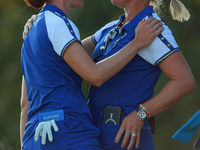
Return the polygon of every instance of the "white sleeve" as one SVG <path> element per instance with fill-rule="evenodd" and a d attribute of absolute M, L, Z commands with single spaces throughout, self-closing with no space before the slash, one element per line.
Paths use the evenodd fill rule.
<path fill-rule="evenodd" d="M 155 40 L 148 46 L 139 51 L 138 54 L 144 59 L 151 64 L 156 66 L 159 63 L 172 54 L 177 51 L 179 51 L 179 49 L 178 44 L 177 44 L 175 39 L 170 29 L 165 25 L 162 26 L 164 26 L 164 30 L 161 34 L 157 36 Z"/>
<path fill-rule="evenodd" d="M 63 19 L 56 15 L 48 11 L 46 11 L 45 14 L 45 18 L 47 29 L 48 36 L 53 46 L 54 50 L 59 56 L 63 56 L 65 49 L 71 44 L 75 41 L 80 41 L 80 36 L 79 32 L 77 28 L 72 22 L 68 20 L 69 23 L 66 23 Z"/>

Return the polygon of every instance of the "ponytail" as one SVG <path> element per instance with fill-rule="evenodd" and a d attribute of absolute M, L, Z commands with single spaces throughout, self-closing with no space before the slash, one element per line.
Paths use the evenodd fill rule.
<path fill-rule="evenodd" d="M 178 0 L 171 0 L 170 5 L 170 11 L 172 15 L 172 18 L 175 20 L 177 20 L 181 22 L 186 21 L 188 21 L 189 17 L 190 19 L 190 14 L 185 6 Z"/>
<path fill-rule="evenodd" d="M 173 19 L 176 20 L 181 21 L 179 22 L 188 21 L 189 17 L 190 19 L 190 14 L 185 6 L 178 0 L 171 0 L 170 5 L 170 11 Z M 164 0 L 150 0 L 150 6 L 151 4 L 154 8 L 154 11 L 160 15 L 162 15 L 162 10 L 164 6 L 163 1 Z"/>

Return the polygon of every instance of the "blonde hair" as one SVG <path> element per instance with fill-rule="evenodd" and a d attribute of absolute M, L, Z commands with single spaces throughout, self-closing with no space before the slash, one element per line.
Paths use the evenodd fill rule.
<path fill-rule="evenodd" d="M 190 19 L 190 14 L 187 9 L 181 1 L 177 0 L 171 0 L 170 5 L 170 11 L 173 19 L 181 22 L 186 21 L 188 21 L 189 17 Z M 150 5 L 154 6 L 154 10 L 158 13 L 159 13 L 163 12 L 161 10 L 163 4 L 163 0 L 150 0 Z"/>

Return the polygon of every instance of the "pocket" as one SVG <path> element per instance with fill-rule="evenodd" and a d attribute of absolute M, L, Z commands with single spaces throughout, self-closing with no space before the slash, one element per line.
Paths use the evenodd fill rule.
<path fill-rule="evenodd" d="M 100 130 L 100 139 L 101 145 L 104 145 L 104 149 L 106 146 L 106 149 L 112 148 L 108 145 L 117 146 L 121 147 L 119 146 L 121 145 L 117 145 L 120 143 L 121 143 L 122 137 L 120 141 L 118 144 L 116 144 L 115 141 L 115 139 L 118 132 L 120 128 L 121 124 L 117 125 L 106 124 L 103 120 L 101 123 Z M 125 117 L 131 112 L 135 109 L 132 107 L 120 107 L 122 108 L 121 115 L 121 123 Z M 112 143 L 114 144 L 111 144 Z"/>
<path fill-rule="evenodd" d="M 100 141 L 101 145 L 105 145 L 103 146 L 109 145 L 116 144 L 115 142 L 115 138 L 120 127 L 120 125 L 115 125 L 107 124 L 103 121 L 101 122 L 100 133 Z"/>

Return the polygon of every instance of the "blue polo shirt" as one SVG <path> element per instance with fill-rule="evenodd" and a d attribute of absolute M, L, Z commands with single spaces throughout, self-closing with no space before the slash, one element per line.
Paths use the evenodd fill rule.
<path fill-rule="evenodd" d="M 154 93 L 154 88 L 160 76 L 162 71 L 157 65 L 159 63 L 169 56 L 175 52 L 179 50 L 178 46 L 174 38 L 170 29 L 163 23 L 164 30 L 150 45 L 139 51 L 139 52 L 119 73 L 103 84 L 99 87 L 91 86 L 88 97 L 88 104 L 92 114 L 95 122 L 98 127 L 100 127 L 103 115 L 103 108 L 108 105 L 122 107 L 123 110 L 127 115 L 133 111 L 141 104 L 152 98 Z M 121 49 L 132 40 L 135 38 L 135 29 L 140 21 L 144 18 L 147 19 L 151 16 L 155 17 L 157 19 L 161 20 L 158 16 L 153 10 L 152 5 L 143 10 L 136 16 L 127 24 L 120 28 L 116 27 L 124 20 L 124 14 L 117 20 L 109 23 L 103 27 L 92 36 L 92 40 L 96 46 L 93 54 L 93 58 L 97 62 L 108 57 L 117 52 Z M 117 34 L 115 35 L 113 34 L 111 42 L 108 42 L 110 35 L 109 36 L 110 31 Z"/>
<path fill-rule="evenodd" d="M 37 21 L 33 23 L 32 29 L 26 37 L 23 44 L 21 55 L 21 62 L 23 74 L 26 82 L 27 92 L 30 108 L 28 112 L 28 120 L 25 129 L 25 133 L 23 139 L 23 144 L 25 144 L 33 135 L 36 128 L 39 122 L 39 113 L 63 109 L 65 116 L 65 123 L 69 130 L 73 129 L 78 124 L 84 120 L 90 120 L 92 124 L 92 117 L 81 89 L 82 78 L 76 74 L 63 58 L 64 51 L 69 45 L 75 41 L 80 41 L 80 37 L 79 30 L 72 21 L 70 21 L 64 13 L 54 5 L 46 5 L 40 12 L 38 16 Z"/>

